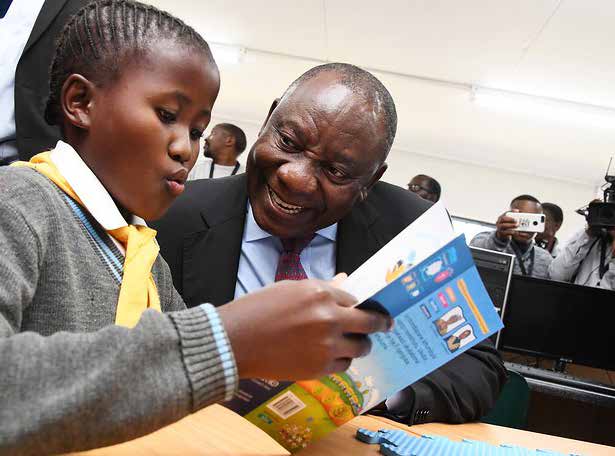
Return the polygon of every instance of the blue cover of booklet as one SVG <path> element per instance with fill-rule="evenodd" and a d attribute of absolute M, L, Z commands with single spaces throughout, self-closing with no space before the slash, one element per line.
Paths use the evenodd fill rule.
<path fill-rule="evenodd" d="M 395 318 L 394 331 L 370 335 L 373 343 L 371 353 L 363 358 L 355 359 L 347 371 L 311 380 L 292 382 L 280 382 L 261 379 L 241 380 L 237 395 L 226 405 L 265 431 L 289 451 L 296 452 L 358 415 L 363 413 L 441 366 L 502 328 L 502 323 L 479 276 L 463 234 L 446 244 L 415 265 L 410 261 L 396 261 L 386 271 L 386 286 L 361 303 L 359 307 L 388 313 Z M 410 257 L 416 259 L 414 252 Z"/>

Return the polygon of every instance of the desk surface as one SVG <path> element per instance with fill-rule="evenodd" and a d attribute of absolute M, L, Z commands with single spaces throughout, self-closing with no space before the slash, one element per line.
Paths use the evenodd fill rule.
<path fill-rule="evenodd" d="M 239 416 L 218 405 L 214 405 L 152 434 L 123 444 L 82 453 L 73 453 L 84 456 L 160 456 L 164 455 L 191 456 L 230 455 L 246 456 L 267 455 L 271 456 L 288 455 L 286 451 L 263 432 Z M 430 434 L 443 436 L 455 440 L 466 438 L 483 441 L 492 444 L 511 443 L 532 449 L 540 448 L 566 453 L 575 453 L 587 456 L 615 455 L 615 448 L 562 438 L 479 423 L 452 425 L 433 423 L 408 427 L 380 417 L 362 416 L 356 418 L 323 439 L 316 442 L 300 453 L 302 456 L 373 455 L 379 454 L 377 445 L 368 445 L 358 442 L 354 437 L 357 428 L 361 427 L 376 430 L 383 428 L 396 428 L 403 429 L 414 435 Z"/>

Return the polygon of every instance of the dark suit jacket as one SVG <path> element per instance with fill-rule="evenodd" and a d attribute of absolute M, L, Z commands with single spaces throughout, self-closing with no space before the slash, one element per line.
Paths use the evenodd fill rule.
<path fill-rule="evenodd" d="M 162 255 L 170 265 L 175 286 L 190 307 L 206 302 L 221 305 L 233 299 L 239 262 L 247 205 L 246 174 L 220 179 L 207 179 L 190 182 L 184 194 L 174 204 L 164 218 L 152 225 L 157 231 Z M 407 408 L 401 416 L 391 416 L 404 422 L 431 421 L 461 422 L 478 419 L 485 415 L 493 405 L 506 378 L 506 373 L 499 356 L 489 341 L 470 350 L 407 389 Z M 373 187 L 364 203 L 358 203 L 338 224 L 336 266 L 337 271 L 351 273 L 427 209 L 430 204 L 402 188 L 380 182 Z"/>
<path fill-rule="evenodd" d="M 56 48 L 56 39 L 68 19 L 83 6 L 87 3 L 87 0 L 46 0 L 37 18 L 16 69 L 15 80 L 15 116 L 17 147 L 20 159 L 26 161 L 39 152 L 52 148 L 61 137 L 59 128 L 47 124 L 44 119 L 44 112 L 49 92 L 49 70 Z"/>

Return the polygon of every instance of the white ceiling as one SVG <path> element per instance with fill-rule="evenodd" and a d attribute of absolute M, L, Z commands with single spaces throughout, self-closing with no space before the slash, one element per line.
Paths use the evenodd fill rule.
<path fill-rule="evenodd" d="M 386 0 L 373 1 L 361 0 L 282 1 L 225 0 L 149 0 L 154 4 L 175 14 L 197 29 L 210 42 L 237 45 L 248 49 L 241 64 L 221 65 L 222 90 L 214 112 L 217 116 L 257 126 L 264 117 L 273 98 L 280 95 L 289 84 L 305 70 L 322 61 L 345 61 L 371 69 L 387 86 L 395 99 L 399 116 L 398 134 L 394 147 L 397 153 L 417 153 L 592 185 L 600 184 L 609 158 L 615 151 L 615 117 L 612 128 L 591 127 L 536 117 L 530 112 L 523 114 L 490 111 L 472 103 L 468 86 L 477 85 L 564 99 L 591 104 L 615 107 L 615 2 L 608 0 Z M 462 85 L 436 83 L 432 79 L 454 82 Z"/>

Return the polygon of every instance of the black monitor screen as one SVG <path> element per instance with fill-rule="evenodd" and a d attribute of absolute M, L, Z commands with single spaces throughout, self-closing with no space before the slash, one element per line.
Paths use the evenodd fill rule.
<path fill-rule="evenodd" d="M 502 350 L 562 360 L 604 369 L 615 369 L 615 292 L 601 289 L 520 276 L 513 276 L 504 317 L 504 328 L 500 334 L 499 348 Z"/>

